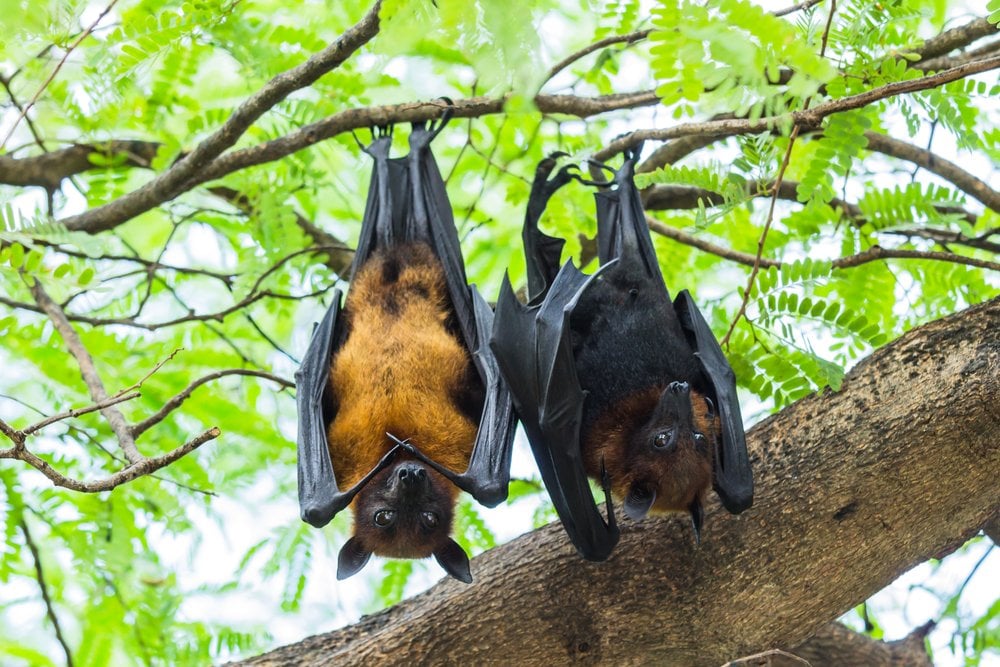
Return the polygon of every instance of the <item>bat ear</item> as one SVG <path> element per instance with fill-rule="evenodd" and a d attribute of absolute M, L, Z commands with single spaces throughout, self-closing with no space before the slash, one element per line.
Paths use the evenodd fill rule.
<path fill-rule="evenodd" d="M 654 503 L 656 498 L 656 490 L 652 488 L 637 485 L 633 485 L 630 489 L 624 503 L 624 514 L 633 520 L 640 520 L 646 516 Z"/>
<path fill-rule="evenodd" d="M 700 535 L 704 520 L 704 510 L 700 499 L 696 497 L 692 502 L 689 508 L 696 541 L 696 544 L 700 544 Z"/>
<path fill-rule="evenodd" d="M 435 550 L 433 554 L 436 560 L 449 575 L 467 584 L 471 584 L 473 580 L 471 575 L 469 558 L 463 549 L 453 539 L 448 538 L 444 545 Z"/>
<path fill-rule="evenodd" d="M 373 553 L 362 544 L 360 539 L 355 536 L 350 538 L 341 549 L 339 553 L 338 561 L 337 580 L 343 580 L 359 572 L 366 564 Z"/>

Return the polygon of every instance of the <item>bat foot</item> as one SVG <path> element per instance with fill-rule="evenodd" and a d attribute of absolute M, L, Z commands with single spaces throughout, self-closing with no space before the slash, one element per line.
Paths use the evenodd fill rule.
<path fill-rule="evenodd" d="M 704 510 L 701 502 L 699 498 L 695 498 L 689 506 L 689 510 L 692 522 L 696 546 L 700 546 L 700 537 L 704 521 Z"/>

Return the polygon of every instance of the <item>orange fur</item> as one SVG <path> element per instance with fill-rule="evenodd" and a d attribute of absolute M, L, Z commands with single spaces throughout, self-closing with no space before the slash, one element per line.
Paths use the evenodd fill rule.
<path fill-rule="evenodd" d="M 446 328 L 450 304 L 443 269 L 427 245 L 415 243 L 376 253 L 355 276 L 345 306 L 349 329 L 347 339 L 332 361 L 330 381 L 340 408 L 328 431 L 329 448 L 339 487 L 346 489 L 358 482 L 394 444 L 385 435 L 387 431 L 402 440 L 409 439 L 421 452 L 451 470 L 463 471 L 467 466 L 478 427 L 455 406 L 454 397 L 460 392 L 471 361 L 464 344 Z M 454 499 L 458 491 L 448 482 L 447 490 Z M 398 272 L 386 270 L 389 261 L 398 265 Z"/>
<path fill-rule="evenodd" d="M 690 438 L 674 453 L 667 455 L 647 453 L 643 443 L 632 443 L 636 433 L 641 426 L 635 417 L 652 414 L 665 387 L 652 387 L 626 397 L 604 412 L 584 436 L 583 441 L 584 464 L 588 474 L 595 479 L 601 479 L 602 463 L 609 476 L 613 494 L 620 500 L 625 498 L 632 484 L 641 481 L 652 481 L 658 492 L 651 512 L 686 511 L 694 498 L 702 498 L 712 483 L 712 467 L 713 443 L 721 435 L 718 417 L 710 418 L 704 397 L 693 389 L 690 394 L 695 428 L 707 436 L 709 444 L 707 457 L 697 453 Z"/>

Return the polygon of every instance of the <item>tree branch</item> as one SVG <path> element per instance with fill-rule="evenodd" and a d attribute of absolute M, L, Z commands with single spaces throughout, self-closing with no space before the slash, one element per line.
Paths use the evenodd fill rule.
<path fill-rule="evenodd" d="M 868 142 L 867 150 L 878 152 L 913 163 L 950 182 L 966 193 L 980 201 L 993 211 L 1000 213 L 1000 191 L 993 189 L 985 182 L 979 179 L 956 164 L 937 155 L 930 151 L 897 139 L 871 131 L 866 131 L 864 135 Z M 995 58 L 1000 62 L 1000 57 Z"/>
<path fill-rule="evenodd" d="M 140 393 L 136 391 L 125 391 L 110 397 L 105 400 L 82 408 L 72 409 L 53 415 L 27 427 L 22 431 L 23 435 L 27 436 L 32 434 L 51 424 L 67 419 L 76 417 L 113 406 L 133 399 L 139 397 Z"/>
<path fill-rule="evenodd" d="M 109 477 L 89 482 L 85 482 L 68 477 L 58 472 L 47 462 L 25 448 L 13 447 L 0 451 L 0 459 L 16 459 L 27 463 L 38 470 L 56 485 L 78 492 L 93 493 L 107 491 L 145 475 L 152 473 L 177 461 L 205 443 L 218 437 L 222 433 L 217 427 L 213 427 L 181 446 L 161 456 L 145 457 Z"/>
<path fill-rule="evenodd" d="M 889 248 L 875 245 L 862 252 L 834 259 L 831 263 L 833 268 L 842 269 L 852 268 L 875 261 L 890 259 L 908 259 L 946 262 L 976 267 L 1000 272 L 1000 263 L 965 256 L 949 252 L 936 252 Z M 693 235 L 646 216 L 647 224 L 652 231 L 681 243 L 737 263 L 753 267 L 758 260 L 757 255 L 726 248 L 712 243 L 699 236 Z M 760 257 L 759 262 L 762 267 L 782 267 L 782 260 Z"/>
<path fill-rule="evenodd" d="M 695 546 L 687 521 L 669 517 L 624 523 L 619 548 L 605 564 L 580 560 L 559 525 L 549 525 L 475 558 L 473 586 L 443 581 L 425 593 L 338 631 L 315 637 L 241 663 L 253 665 L 369 664 L 376 658 L 398 665 L 426 660 L 464 664 L 483 662 L 498 654 L 511 663 L 553 664 L 578 661 L 594 664 L 720 665 L 727 660 L 783 645 L 794 646 L 932 554 L 967 540 L 1000 511 L 995 482 L 1000 472 L 1000 416 L 983 407 L 1000 404 L 1000 298 L 915 329 L 862 361 L 846 376 L 841 390 L 808 396 L 750 429 L 748 441 L 757 489 L 754 506 L 739 516 L 728 515 L 713 501 L 700 546 Z"/>
<path fill-rule="evenodd" d="M 239 106 L 221 127 L 197 146 L 194 150 L 172 165 L 169 169 L 136 190 L 108 204 L 61 220 L 71 230 L 96 231 L 91 220 L 102 220 L 106 229 L 132 218 L 176 196 L 188 188 L 187 183 L 210 162 L 233 145 L 257 119 L 294 91 L 310 85 L 321 76 L 338 67 L 377 34 L 379 27 L 378 14 L 382 0 L 377 0 L 361 20 L 325 49 L 315 54 L 304 63 L 278 75 Z"/>
<path fill-rule="evenodd" d="M 37 580 L 48 617 L 53 626 L 56 638 L 65 653 L 67 667 L 73 667 L 73 660 L 72 653 L 62 631 L 61 625 L 55 612 L 55 608 L 50 595 L 41 560 L 39 550 L 31 534 L 23 514 L 19 521 L 19 525 L 32 558 Z"/>
<path fill-rule="evenodd" d="M 828 101 L 811 109 L 755 119 L 726 119 L 713 121 L 685 123 L 669 128 L 636 131 L 623 135 L 593 155 L 596 160 L 605 160 L 638 143 L 649 140 L 662 141 L 693 135 L 718 138 L 769 131 L 781 125 L 800 126 L 803 130 L 818 129 L 823 118 L 836 113 L 863 107 L 883 99 L 937 87 L 974 74 L 1000 68 L 1000 55 L 916 79 L 895 82 L 854 95 Z"/>
<path fill-rule="evenodd" d="M 258 377 L 270 380 L 286 388 L 295 388 L 294 383 L 282 377 L 266 372 L 247 369 L 228 369 L 215 372 L 202 377 L 194 381 L 186 388 L 168 400 L 158 412 L 144 420 L 135 424 L 131 428 L 131 432 L 134 438 L 138 439 L 143 433 L 156 424 L 160 422 L 184 403 L 197 388 L 213 380 L 228 376 L 235 375 Z"/>
<path fill-rule="evenodd" d="M 919 54 L 924 61 L 948 54 L 952 51 L 964 47 L 981 38 L 997 33 L 999 27 L 989 23 L 987 17 L 980 17 L 966 24 L 943 32 L 936 36 L 926 40 L 915 52 Z"/>
<path fill-rule="evenodd" d="M 95 403 L 106 403 L 110 398 L 105 388 L 91 356 L 67 318 L 65 313 L 47 294 L 38 280 L 33 280 L 29 288 L 37 304 L 51 320 L 79 365 L 83 379 Z M 126 421 L 121 412 L 110 404 L 100 410 L 114 432 L 125 456 L 132 465 L 141 462 L 144 458 L 137 448 Z"/>
<path fill-rule="evenodd" d="M 933 667 L 925 646 L 925 638 L 936 624 L 928 622 L 914 630 L 902 639 L 893 641 L 877 641 L 855 632 L 839 623 L 831 623 L 821 628 L 805 642 L 791 650 L 814 667 L 826 665 L 863 665 L 867 667 Z"/>

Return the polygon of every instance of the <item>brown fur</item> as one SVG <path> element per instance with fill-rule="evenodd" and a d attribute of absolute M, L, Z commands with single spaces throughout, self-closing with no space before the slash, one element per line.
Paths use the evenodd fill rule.
<path fill-rule="evenodd" d="M 718 417 L 710 417 L 707 405 L 702 395 L 692 389 L 690 394 L 695 428 L 706 435 L 708 442 L 706 453 L 698 453 L 690 436 L 682 441 L 676 452 L 667 455 L 650 452 L 646 443 L 634 442 L 642 425 L 635 415 L 648 415 L 654 411 L 664 387 L 652 387 L 626 397 L 604 412 L 585 435 L 583 451 L 585 468 L 592 478 L 600 480 L 602 462 L 609 476 L 613 494 L 620 500 L 624 499 L 634 483 L 651 483 L 658 491 L 651 512 L 687 511 L 696 498 L 701 500 L 711 485 L 714 443 L 720 435 Z"/>
<path fill-rule="evenodd" d="M 355 275 L 346 303 L 348 334 L 344 344 L 332 360 L 330 383 L 339 409 L 327 432 L 330 452 L 339 487 L 346 489 L 357 483 L 394 446 L 385 433 L 410 442 L 425 455 L 451 470 L 466 470 L 478 427 L 456 406 L 456 398 L 466 391 L 471 367 L 470 356 L 463 343 L 446 327 L 451 309 L 443 269 L 427 244 L 412 243 L 377 252 Z M 353 503 L 357 533 L 366 532 L 365 540 L 375 553 L 400 557 L 429 556 L 430 550 L 423 546 L 386 543 L 385 534 L 366 535 L 378 529 L 358 519 L 358 507 L 365 504 L 365 495 L 383 484 L 395 466 L 391 467 L 369 482 Z M 453 505 L 459 491 L 439 474 L 427 468 L 432 487 Z"/>

